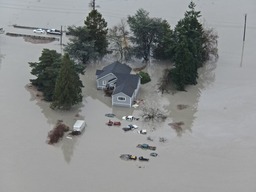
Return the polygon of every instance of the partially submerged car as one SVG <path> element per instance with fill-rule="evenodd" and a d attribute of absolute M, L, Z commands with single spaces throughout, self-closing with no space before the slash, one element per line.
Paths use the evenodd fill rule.
<path fill-rule="evenodd" d="M 137 147 L 143 149 L 156 150 L 156 147 L 155 146 L 151 146 L 147 144 L 138 144 Z"/>
<path fill-rule="evenodd" d="M 150 156 L 154 157 L 158 156 L 158 154 L 154 152 L 153 152 L 149 154 L 151 155 Z"/>
<path fill-rule="evenodd" d="M 117 126 L 121 126 L 121 122 L 117 121 L 113 121 L 109 120 L 106 124 L 109 126 L 113 126 L 111 125 Z"/>
<path fill-rule="evenodd" d="M 133 155 L 129 155 L 129 159 L 132 160 L 137 160 L 137 156 Z"/>
<path fill-rule="evenodd" d="M 137 156 L 128 154 L 123 154 L 119 156 L 121 157 L 120 158 L 123 160 L 137 160 Z"/>
<path fill-rule="evenodd" d="M 143 130 L 139 130 L 138 133 L 141 134 L 145 134 L 143 135 L 147 134 L 147 133 L 146 129 L 141 129 Z"/>
<path fill-rule="evenodd" d="M 108 117 L 112 118 L 115 117 L 115 114 L 111 113 L 104 114 L 106 115 L 104 116 Z"/>
<path fill-rule="evenodd" d="M 149 161 L 149 159 L 142 156 L 141 155 L 138 159 L 141 161 Z"/>
<path fill-rule="evenodd" d="M 128 131 L 135 130 L 133 129 L 138 129 L 138 126 L 136 125 L 131 124 L 126 127 L 122 128 L 125 132 Z"/>

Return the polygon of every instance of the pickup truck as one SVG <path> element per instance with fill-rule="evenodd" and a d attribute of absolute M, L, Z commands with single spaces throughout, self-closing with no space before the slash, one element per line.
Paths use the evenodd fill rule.
<path fill-rule="evenodd" d="M 62 32 L 59 30 L 53 29 L 50 29 L 46 30 L 47 34 L 60 35 L 62 35 Z"/>

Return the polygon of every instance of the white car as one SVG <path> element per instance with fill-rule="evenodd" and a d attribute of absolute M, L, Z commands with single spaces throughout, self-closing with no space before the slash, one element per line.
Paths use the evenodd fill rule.
<path fill-rule="evenodd" d="M 147 133 L 146 129 L 141 129 L 143 130 L 139 130 L 138 133 L 141 134 L 145 134 L 143 135 L 147 134 Z"/>
<path fill-rule="evenodd" d="M 41 34 L 45 33 L 45 30 L 41 29 L 34 29 L 33 32 L 36 33 L 41 33 Z"/>

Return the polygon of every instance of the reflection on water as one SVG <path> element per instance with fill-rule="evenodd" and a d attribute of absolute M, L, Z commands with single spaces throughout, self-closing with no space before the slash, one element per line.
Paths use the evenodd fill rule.
<path fill-rule="evenodd" d="M 77 105 L 79 106 L 74 106 L 70 111 L 66 111 L 52 110 L 50 107 L 50 103 L 42 100 L 42 94 L 35 89 L 34 87 L 30 86 L 26 86 L 25 89 L 31 93 L 30 101 L 36 101 L 36 105 L 40 107 L 42 114 L 46 117 L 47 121 L 48 124 L 52 127 L 54 127 L 56 123 L 60 120 L 62 120 L 64 124 L 68 125 L 71 129 L 72 129 L 74 122 L 78 119 L 85 119 L 84 115 L 81 114 L 81 110 L 84 106 L 83 104 Z M 58 147 L 62 149 L 65 161 L 68 163 L 70 162 L 73 155 L 75 146 L 77 141 L 77 137 L 72 137 L 72 139 L 70 139 L 66 138 L 66 134 L 65 134 L 62 140 L 53 146 L 54 147 Z"/>
<path fill-rule="evenodd" d="M 81 136 L 73 136 L 75 137 L 71 137 L 73 138 L 71 139 L 64 137 L 61 143 L 61 147 L 64 157 L 65 161 L 68 163 L 70 163 L 72 157 L 74 153 L 75 147 L 77 142 L 78 141 L 76 140 L 80 138 L 76 138 Z"/>
<path fill-rule="evenodd" d="M 2 60 L 4 58 L 4 54 L 1 53 L 1 47 L 0 50 L 0 68 L 1 70 Z"/>
<path fill-rule="evenodd" d="M 216 63 L 207 63 L 204 67 L 200 68 L 198 72 L 199 73 L 198 84 L 194 86 L 191 86 L 187 87 L 187 92 L 178 92 L 173 95 L 173 97 L 170 97 L 171 108 L 170 112 L 170 116 L 174 125 L 178 124 L 178 126 L 174 126 L 173 128 L 176 132 L 178 136 L 183 136 L 181 135 L 188 131 L 192 132 L 193 123 L 196 117 L 197 109 L 201 94 L 202 91 L 207 88 L 214 82 L 215 78 L 215 73 L 214 71 L 216 67 Z M 184 105 L 187 107 L 183 108 L 180 108 L 180 105 Z"/>
<path fill-rule="evenodd" d="M 162 95 L 158 90 L 158 86 L 159 80 L 162 76 L 165 69 L 170 69 L 171 65 L 167 63 L 151 62 L 145 70 L 149 73 L 152 81 L 149 83 L 141 86 L 141 89 L 139 95 L 142 99 L 145 99 L 145 106 L 163 110 L 163 112 L 167 114 L 169 123 L 180 124 L 172 129 L 175 130 L 178 136 L 182 136 L 186 131 L 192 132 L 193 123 L 196 117 L 197 107 L 202 91 L 208 87 L 214 82 L 215 78 L 215 73 L 216 63 L 208 63 L 203 67 L 199 69 L 198 74 L 199 72 L 198 84 L 194 86 L 188 86 L 186 92 L 179 92 L 173 91 L 169 93 L 165 93 Z M 160 126 L 159 122 L 151 123 L 150 127 L 153 129 Z M 182 108 L 179 106 L 187 106 Z"/>

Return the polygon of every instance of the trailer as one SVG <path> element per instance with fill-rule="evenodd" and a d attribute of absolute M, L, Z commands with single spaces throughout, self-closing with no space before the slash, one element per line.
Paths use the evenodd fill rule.
<path fill-rule="evenodd" d="M 83 120 L 77 120 L 73 126 L 73 132 L 76 132 L 81 134 L 82 132 L 85 128 L 85 121 Z"/>

